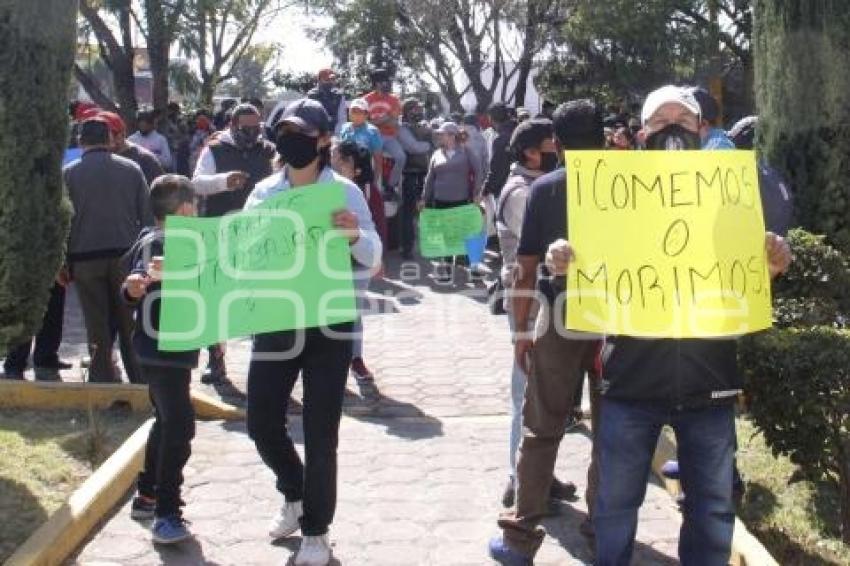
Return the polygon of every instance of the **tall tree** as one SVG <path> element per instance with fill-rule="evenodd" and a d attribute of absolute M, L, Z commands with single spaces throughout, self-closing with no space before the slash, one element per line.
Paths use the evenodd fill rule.
<path fill-rule="evenodd" d="M 70 216 L 70 206 L 63 190 L 60 166 L 67 137 L 67 92 L 75 50 L 77 0 L 7 0 L 0 5 L 0 66 L 3 70 L 3 79 L 0 83 L 0 124 L 5 134 L 0 139 L 0 230 L 3 236 L 0 240 L 0 349 L 7 351 L 8 347 L 34 334 L 40 326 L 50 287 L 62 261 Z"/>
<path fill-rule="evenodd" d="M 134 65 L 135 49 L 132 30 L 133 22 L 130 0 L 80 0 L 79 10 L 86 23 L 85 29 L 93 34 L 96 40 L 100 57 L 111 73 L 115 99 L 113 100 L 101 90 L 97 81 L 91 73 L 75 63 L 73 70 L 76 78 L 94 101 L 101 107 L 120 113 L 129 126 L 134 124 L 138 107 L 135 91 L 135 80 Z M 112 17 L 117 23 L 117 30 L 106 21 Z"/>
<path fill-rule="evenodd" d="M 850 251 L 850 108 L 845 99 L 850 88 L 850 76 L 846 71 L 846 63 L 850 55 L 850 13 L 845 2 L 838 0 L 822 0 L 807 2 L 799 0 L 756 0 L 754 33 L 756 96 L 760 117 L 758 133 L 760 148 L 770 163 L 783 171 L 796 191 L 798 219 L 804 228 L 827 235 L 829 241 L 846 251 Z M 845 418 L 842 438 L 833 439 L 840 453 L 842 465 L 831 471 L 841 487 L 843 540 L 850 545 L 850 435 Z M 822 394 L 831 395 L 827 388 Z"/>
<path fill-rule="evenodd" d="M 201 100 L 204 105 L 211 106 L 215 90 L 219 84 L 232 78 L 240 62 L 248 51 L 255 33 L 259 28 L 274 17 L 282 8 L 282 2 L 278 0 L 187 0 L 184 24 L 179 35 L 180 48 L 186 55 L 198 61 L 201 86 Z"/>
<path fill-rule="evenodd" d="M 249 48 L 241 59 L 235 66 L 233 70 L 233 79 L 224 83 L 221 89 L 224 94 L 235 97 L 254 97 L 262 100 L 268 97 L 271 85 L 275 76 L 274 63 L 277 55 L 281 50 L 280 46 L 274 45 L 254 45 Z"/>
<path fill-rule="evenodd" d="M 369 64 L 383 64 L 387 62 L 397 70 L 425 76 L 437 84 L 452 110 L 461 110 L 461 99 L 468 91 L 474 95 L 477 110 L 483 110 L 496 98 L 512 101 L 517 95 L 524 100 L 526 83 L 534 62 L 534 57 L 550 37 L 550 31 L 567 0 L 380 0 L 321 0 L 313 3 L 332 18 L 333 25 L 317 33 L 344 67 L 354 62 L 360 69 Z M 509 91 L 506 84 L 513 78 L 518 79 L 516 88 Z"/>
<path fill-rule="evenodd" d="M 742 75 L 746 85 L 737 94 L 744 99 L 743 106 L 753 106 L 749 90 L 752 62 L 750 47 L 752 20 L 751 0 L 608 0 L 601 2 L 590 0 L 570 0 L 571 12 L 556 41 L 556 48 L 540 79 L 540 85 L 553 100 L 586 96 L 609 101 L 639 98 L 649 90 L 666 82 L 688 82 L 703 79 L 719 71 L 726 74 L 734 71 Z"/>
<path fill-rule="evenodd" d="M 175 41 L 181 19 L 184 15 L 187 0 L 173 0 L 168 2 L 161 0 L 143 0 L 144 24 L 141 28 L 146 40 L 152 76 L 152 95 L 154 108 L 158 110 L 165 109 L 169 96 L 169 87 L 170 55 L 171 45 Z"/>

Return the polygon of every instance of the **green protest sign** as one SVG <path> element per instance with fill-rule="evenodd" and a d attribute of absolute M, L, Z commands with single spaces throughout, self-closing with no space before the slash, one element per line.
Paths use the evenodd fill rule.
<path fill-rule="evenodd" d="M 443 209 L 426 208 L 422 210 L 419 219 L 420 252 L 423 257 L 430 258 L 453 256 L 466 254 L 466 239 L 481 233 L 483 226 L 483 220 L 479 206 L 472 204 Z"/>
<path fill-rule="evenodd" d="M 334 183 L 301 187 L 279 193 L 255 208 L 219 218 L 168 217 L 165 229 L 165 252 L 160 320 L 159 348 L 164 351 L 190 350 L 232 338 L 266 332 L 320 326 L 355 320 L 356 313 L 348 240 L 332 226 L 332 213 L 346 206 L 343 186 Z"/>

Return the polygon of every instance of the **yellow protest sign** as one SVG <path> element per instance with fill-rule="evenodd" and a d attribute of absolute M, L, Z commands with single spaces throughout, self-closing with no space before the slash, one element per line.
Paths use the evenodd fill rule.
<path fill-rule="evenodd" d="M 619 335 L 678 338 L 734 336 L 753 332 L 771 326 L 771 297 L 765 250 L 765 230 L 754 154 L 747 151 L 570 151 L 566 152 L 568 237 L 576 253 L 567 275 L 566 324 L 568 329 Z"/>

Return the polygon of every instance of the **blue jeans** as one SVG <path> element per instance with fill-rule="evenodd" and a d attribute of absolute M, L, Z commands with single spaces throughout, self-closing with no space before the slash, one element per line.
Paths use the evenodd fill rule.
<path fill-rule="evenodd" d="M 675 430 L 682 486 L 686 495 L 679 541 L 679 556 L 683 566 L 727 566 L 730 555 L 735 516 L 732 497 L 732 465 L 736 438 L 733 405 L 728 405 L 677 411 L 646 403 L 618 401 L 602 397 L 600 430 L 596 440 L 599 452 L 599 483 L 593 519 L 596 535 L 597 566 L 627 566 L 631 560 L 637 526 L 638 510 L 643 501 L 657 440 L 663 426 L 668 423 Z"/>
<path fill-rule="evenodd" d="M 522 407 L 525 393 L 527 376 L 519 366 L 514 356 L 512 364 L 511 377 L 511 425 L 509 443 L 509 458 L 510 474 L 511 478 L 515 478 L 516 474 L 516 465 L 517 453 L 522 435 Z M 515 329 L 514 318 L 512 312 L 508 312 L 509 327 L 512 335 Z"/>

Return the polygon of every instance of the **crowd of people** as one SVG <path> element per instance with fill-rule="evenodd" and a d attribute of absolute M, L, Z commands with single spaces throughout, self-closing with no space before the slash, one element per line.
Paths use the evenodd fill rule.
<path fill-rule="evenodd" d="M 153 521 L 153 541 L 173 544 L 191 536 L 181 511 L 180 487 L 194 432 L 194 417 L 189 395 L 191 372 L 199 363 L 199 352 L 163 352 L 156 348 L 165 218 L 170 215 L 216 217 L 255 207 L 273 195 L 326 181 L 343 185 L 347 205 L 331 221 L 349 240 L 355 285 L 360 300 L 385 256 L 397 247 L 403 261 L 414 258 L 417 212 L 425 208 L 448 208 L 474 203 L 489 210 L 497 237 L 490 245 L 500 256 L 493 293 L 506 313 L 515 355 L 510 373 L 511 425 L 506 434 L 508 458 L 499 536 L 489 542 L 490 557 L 504 565 L 530 565 L 545 535 L 538 522 L 548 514 L 550 500 L 572 500 L 577 486 L 553 477 L 561 437 L 578 421 L 585 375 L 589 383 L 593 444 L 585 497 L 589 512 L 581 532 L 595 542 L 596 565 L 629 565 L 656 440 L 663 425 L 672 425 L 678 440 L 678 462 L 671 464 L 685 489 L 679 551 L 683 564 L 720 566 L 728 563 L 734 522 L 734 398 L 741 390 L 733 340 L 639 340 L 625 336 L 599 338 L 565 331 L 558 298 L 564 291 L 564 274 L 575 251 L 567 239 L 565 150 L 607 148 L 653 150 L 751 148 L 757 118 L 742 119 L 728 134 L 718 126 L 718 105 L 705 89 L 665 86 L 648 95 L 639 114 L 607 120 L 591 100 L 571 100 L 536 115 L 495 102 L 484 117 L 475 114 L 429 117 L 420 100 L 395 97 L 387 70 L 372 72 L 374 90 L 350 101 L 336 88 L 333 70 L 323 69 L 309 95 L 266 112 L 261 101 L 225 101 L 219 113 L 196 112 L 190 130 L 175 104 L 162 116 L 141 112 L 131 135 L 119 115 L 89 106 L 74 106 L 74 134 L 83 155 L 65 166 L 64 177 L 74 209 L 66 266 L 58 275 L 33 354 L 36 380 L 56 380 L 69 364 L 58 358 L 66 286 L 73 280 L 80 299 L 88 339 L 87 381 L 109 383 L 122 381 L 112 347 L 117 338 L 128 381 L 148 384 L 156 418 L 132 505 L 132 518 Z M 346 381 L 352 374 L 363 396 L 374 401 L 380 394 L 363 352 L 363 321 L 254 336 L 247 385 L 247 429 L 263 461 L 274 473 L 283 502 L 268 531 L 273 539 L 303 533 L 295 565 L 325 565 L 331 558 L 329 532 L 336 506 L 338 432 Z M 781 236 L 790 222 L 790 192 L 767 163 L 760 163 L 767 232 L 765 248 L 771 276 L 779 276 L 790 264 L 790 251 Z M 299 457 L 287 428 L 287 403 L 299 375 L 304 387 L 304 461 Z M 203 383 L 227 381 L 226 344 L 210 345 Z M 450 283 L 461 266 L 480 276 L 484 268 L 457 257 L 436 261 L 434 276 L 439 283 Z M 22 380 L 32 346 L 31 340 L 10 351 L 5 358 L 5 378 Z M 266 355 L 291 351 L 300 332 L 301 344 L 295 357 Z"/>

